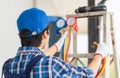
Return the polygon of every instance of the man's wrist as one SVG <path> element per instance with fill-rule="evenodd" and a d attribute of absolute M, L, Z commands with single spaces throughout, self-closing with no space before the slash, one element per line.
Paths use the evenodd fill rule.
<path fill-rule="evenodd" d="M 95 53 L 94 56 L 98 56 L 97 55 L 102 57 L 103 59 L 103 55 L 99 53 Z"/>
<path fill-rule="evenodd" d="M 102 54 L 96 53 L 95 55 L 94 53 L 94 58 L 98 58 L 101 59 L 101 62 L 103 58 Z"/>

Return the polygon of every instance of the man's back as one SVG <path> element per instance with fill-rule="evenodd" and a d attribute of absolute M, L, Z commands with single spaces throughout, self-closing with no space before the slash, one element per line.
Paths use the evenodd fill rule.
<path fill-rule="evenodd" d="M 84 78 L 93 78 L 94 76 L 93 71 L 92 73 L 91 69 L 88 68 L 76 67 L 71 66 L 63 61 L 58 59 L 58 58 L 53 57 L 45 56 L 42 51 L 41 52 L 38 48 L 32 47 L 20 47 L 16 56 L 9 65 L 10 67 L 9 71 L 13 74 L 20 74 L 24 73 L 24 71 L 32 58 L 39 55 L 42 55 L 42 59 L 41 57 L 40 61 L 38 61 L 31 71 L 29 75 L 30 75 L 30 78 L 77 78 L 75 77 Z"/>

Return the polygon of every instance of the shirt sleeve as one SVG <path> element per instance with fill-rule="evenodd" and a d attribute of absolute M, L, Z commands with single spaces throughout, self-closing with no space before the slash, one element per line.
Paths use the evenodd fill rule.
<path fill-rule="evenodd" d="M 95 78 L 94 74 L 92 70 L 93 69 L 91 69 L 87 67 L 86 67 L 72 66 L 62 60 L 61 60 L 57 58 L 54 58 L 53 56 L 52 64 L 52 68 L 53 66 L 52 71 L 52 72 L 55 78 Z"/>

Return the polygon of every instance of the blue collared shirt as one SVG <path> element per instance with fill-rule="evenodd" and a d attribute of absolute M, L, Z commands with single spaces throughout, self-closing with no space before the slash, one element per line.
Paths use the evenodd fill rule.
<path fill-rule="evenodd" d="M 29 63 L 32 58 L 38 55 L 42 55 L 44 57 L 39 60 L 41 61 L 38 61 L 31 71 L 30 74 L 30 78 L 95 78 L 92 70 L 91 69 L 86 67 L 72 66 L 68 64 L 62 60 L 58 58 L 51 56 L 47 56 L 41 51 L 37 48 L 30 46 L 26 46 L 22 47 L 19 47 L 17 55 L 15 56 L 10 65 L 10 69 L 8 70 L 12 73 L 17 74 L 23 73 L 28 63 Z M 43 62 L 47 61 L 46 62 L 46 63 Z"/>

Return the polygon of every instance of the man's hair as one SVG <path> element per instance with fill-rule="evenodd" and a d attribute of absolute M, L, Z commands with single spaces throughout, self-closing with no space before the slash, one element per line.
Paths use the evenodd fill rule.
<path fill-rule="evenodd" d="M 44 31 L 38 34 L 31 37 L 27 37 L 27 34 L 28 36 L 31 32 L 30 31 L 26 29 L 22 29 L 20 33 L 19 32 L 19 36 L 21 40 L 21 45 L 24 46 L 32 46 L 36 47 L 40 46 L 42 40 L 42 36 L 46 30 L 48 35 L 49 33 L 50 27 L 50 23 L 49 26 L 45 29 L 44 30 Z"/>

